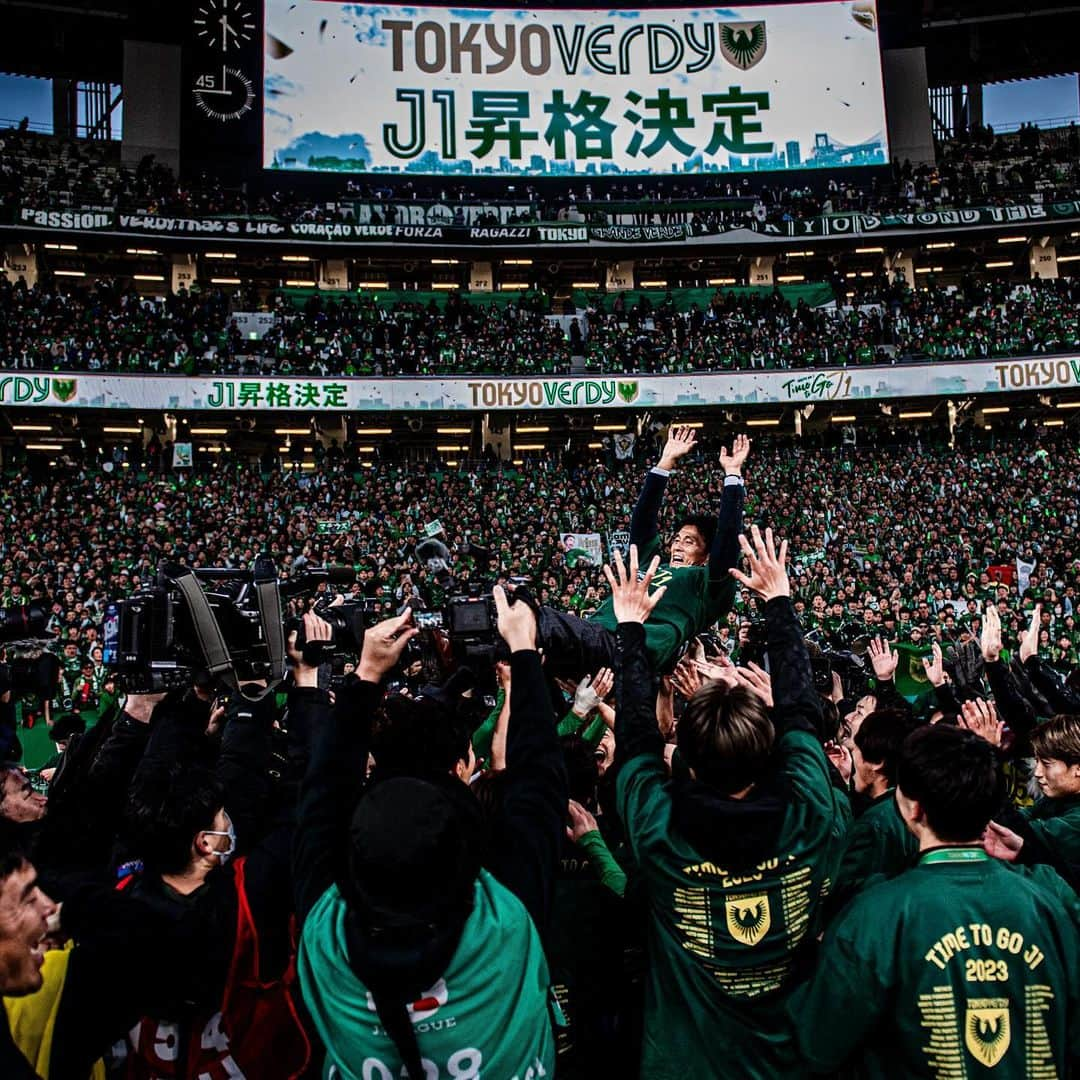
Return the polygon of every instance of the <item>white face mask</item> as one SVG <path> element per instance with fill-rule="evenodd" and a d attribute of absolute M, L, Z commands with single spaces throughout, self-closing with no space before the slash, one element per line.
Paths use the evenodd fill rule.
<path fill-rule="evenodd" d="M 221 851 L 214 850 L 209 853 L 214 855 L 218 858 L 220 866 L 224 866 L 235 852 L 236 848 L 236 836 L 234 826 L 230 818 L 226 815 L 228 824 L 226 831 L 216 830 L 203 830 L 203 835 L 216 835 L 229 837 L 229 845 L 225 850 Z"/>

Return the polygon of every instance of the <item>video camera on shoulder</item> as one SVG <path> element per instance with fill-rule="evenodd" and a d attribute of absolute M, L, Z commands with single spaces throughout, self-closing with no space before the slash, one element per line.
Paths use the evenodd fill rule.
<path fill-rule="evenodd" d="M 32 695 L 42 700 L 50 699 L 60 683 L 61 665 L 59 659 L 45 648 L 47 616 L 45 609 L 35 604 L 0 608 L 0 695 L 10 691 L 16 697 Z"/>
<path fill-rule="evenodd" d="M 129 693 L 154 693 L 191 686 L 198 671 L 207 670 L 226 685 L 262 679 L 275 686 L 285 672 L 285 628 L 281 608 L 282 600 L 314 594 L 321 583 L 351 584 L 355 576 L 350 567 L 313 567 L 295 579 L 279 583 L 274 563 L 266 556 L 256 559 L 251 569 L 215 567 L 191 569 L 170 564 L 159 566 L 156 583 L 106 608 L 103 632 L 103 659 Z M 347 613 L 335 617 L 335 634 L 350 640 L 355 626 Z"/>
<path fill-rule="evenodd" d="M 416 557 L 432 574 L 448 597 L 442 611 L 431 612 L 414 609 L 414 621 L 421 631 L 416 640 L 418 644 L 411 657 L 420 659 L 427 670 L 446 668 L 448 658 L 453 665 L 470 668 L 478 676 L 486 676 L 494 663 L 499 639 L 496 610 L 492 590 L 494 582 L 490 569 L 495 558 L 492 552 L 477 545 L 467 544 L 458 549 L 457 556 L 473 559 L 477 565 L 480 577 L 462 582 L 452 573 L 450 549 L 440 540 L 428 537 L 415 548 Z"/>

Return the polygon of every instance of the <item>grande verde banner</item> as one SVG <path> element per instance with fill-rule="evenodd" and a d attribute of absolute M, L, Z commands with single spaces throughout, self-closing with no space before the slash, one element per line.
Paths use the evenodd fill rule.
<path fill-rule="evenodd" d="M 371 6 L 319 0 L 265 0 L 268 47 L 264 73 L 263 166 L 277 169 L 467 175 L 609 175 L 821 168 L 888 164 L 877 16 L 873 0 L 720 8 L 647 7 L 637 10 Z"/>
<path fill-rule="evenodd" d="M 1006 392 L 1080 388 L 1080 354 L 1032 358 L 839 369 L 747 371 L 682 376 L 648 376 L 505 378 L 466 376 L 438 379 L 367 379 L 208 377 L 92 374 L 0 373 L 0 407 L 87 408 L 230 411 L 351 411 L 358 412 L 529 409 L 665 408 L 869 400 L 918 397 L 950 397 Z"/>

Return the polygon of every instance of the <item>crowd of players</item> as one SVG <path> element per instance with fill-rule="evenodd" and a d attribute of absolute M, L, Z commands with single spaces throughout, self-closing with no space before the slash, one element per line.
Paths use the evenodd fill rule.
<path fill-rule="evenodd" d="M 381 461 L 354 477 L 339 454 L 312 472 L 281 472 L 237 459 L 209 474 L 140 469 L 12 474 L 0 496 L 0 603 L 9 608 L 50 599 L 49 624 L 63 668 L 47 799 L 35 777 L 5 765 L 0 796 L 0 988 L 8 996 L 0 1059 L 4 1077 L 66 1077 L 150 1075 L 409 1076 L 727 1076 L 833 1075 L 855 1065 L 876 1075 L 934 1075 L 944 1057 L 1029 1076 L 1032 1059 L 1061 1076 L 1079 1051 L 1080 847 L 1080 698 L 1075 694 L 1080 455 L 1068 437 L 973 438 L 962 448 L 910 440 L 897 449 L 756 445 L 659 425 L 641 435 L 635 460 L 543 456 L 521 471 L 489 459 L 458 469 Z M 185 692 L 125 696 L 99 662 L 104 606 L 148 584 L 159 562 L 243 566 L 267 551 L 287 578 L 317 564 L 352 562 L 375 624 L 330 695 L 317 665 L 331 628 L 309 611 L 281 694 L 224 697 L 201 675 Z M 452 547 L 486 545 L 496 557 L 498 628 L 505 650 L 471 703 L 409 679 L 415 612 L 441 608 L 448 586 L 413 551 L 434 518 Z M 602 572 L 566 551 L 564 532 L 630 535 L 631 565 Z M 655 625 L 681 627 L 692 648 L 674 667 Z M 613 670 L 579 670 L 599 639 L 616 642 Z M 479 572 L 463 555 L 454 564 L 459 589 Z M 13 757 L 15 702 L 0 703 Z"/>
<path fill-rule="evenodd" d="M 849 299 L 845 280 L 833 284 L 842 304 L 814 307 L 769 289 L 754 293 L 716 290 L 709 303 L 678 305 L 672 297 L 593 296 L 579 313 L 552 320 L 549 297 L 534 289 L 503 305 L 478 305 L 452 295 L 441 303 L 363 296 L 336 301 L 314 296 L 298 307 L 284 294 L 274 300 L 275 324 L 260 341 L 245 339 L 233 315 L 245 301 L 216 290 L 179 292 L 160 300 L 145 299 L 120 282 L 100 281 L 90 289 L 0 280 L 0 367 L 59 372 L 377 376 L 566 373 L 570 371 L 680 373 L 755 368 L 806 368 L 933 359 L 977 359 L 1075 351 L 1079 342 L 1076 284 L 1069 278 L 1017 287 L 967 276 L 959 288 L 944 288 L 932 280 L 914 290 L 883 278 L 863 282 Z"/>

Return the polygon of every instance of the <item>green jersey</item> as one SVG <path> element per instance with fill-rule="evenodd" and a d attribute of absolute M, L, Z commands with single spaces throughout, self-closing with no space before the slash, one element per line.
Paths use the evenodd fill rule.
<path fill-rule="evenodd" d="M 1031 831 L 1039 842 L 1065 862 L 1074 866 L 1080 865 L 1080 795 L 1057 798 L 1042 798 L 1020 811 Z M 1025 858 L 1022 850 L 1021 859 Z"/>
<path fill-rule="evenodd" d="M 537 932 L 523 904 L 484 870 L 475 884 L 474 905 L 447 971 L 425 995 L 408 1007 L 427 1075 L 466 1078 L 497 1077 L 509 1080 L 535 1080 L 553 1075 L 556 1052 L 548 1012 L 548 970 Z M 335 885 L 316 903 L 304 924 L 297 964 L 304 998 L 326 1052 L 323 1077 L 344 1080 L 393 1080 L 403 1068 L 400 1054 L 379 1020 L 372 997 L 353 971 L 348 960 L 345 925 L 346 905 Z"/>
<path fill-rule="evenodd" d="M 726 572 L 714 581 L 709 566 L 673 566 L 661 563 L 651 583 L 651 592 L 664 585 L 665 593 L 645 624 L 646 648 L 655 667 L 662 669 L 674 659 L 683 644 L 713 624 L 731 608 L 735 594 L 735 581 Z M 655 519 L 666 481 L 651 471 L 647 476 L 635 515 L 647 504 L 646 538 L 638 544 L 639 568 L 645 568 L 653 557 L 662 553 L 659 535 L 656 531 Z M 725 485 L 717 530 L 735 535 L 741 532 L 744 489 L 741 484 Z M 608 597 L 589 620 L 614 632 L 617 625 L 612 599 Z"/>
<path fill-rule="evenodd" d="M 737 872 L 704 859 L 674 827 L 672 794 L 662 759 L 643 754 L 623 764 L 617 780 L 617 803 L 640 873 L 650 910 L 649 937 L 650 968 L 646 988 L 646 1013 L 641 1075 L 652 1080 L 694 1080 L 732 1074 L 730 1062 L 737 1061 L 739 1078 L 784 1076 L 780 1063 L 787 1036 L 782 1020 L 782 998 L 790 986 L 800 946 L 814 938 L 818 906 L 837 858 L 844 796 L 833 787 L 822 747 L 809 732 L 797 728 L 780 735 L 777 751 L 788 801 L 774 847 L 756 865 Z"/>
<path fill-rule="evenodd" d="M 918 843 L 903 821 L 896 804 L 894 788 L 877 798 L 852 824 L 836 880 L 834 895 L 836 904 L 843 904 L 860 889 L 869 878 L 881 874 L 892 877 L 908 868 L 913 862 L 918 850 Z"/>
<path fill-rule="evenodd" d="M 1065 1077 L 1069 1056 L 1080 1051 L 1080 905 L 1071 889 L 1048 867 L 1020 868 L 990 858 L 979 847 L 934 849 L 923 854 L 915 867 L 892 879 L 871 885 L 858 896 L 827 932 L 814 978 L 791 997 L 787 1008 L 799 1058 L 810 1072 L 830 1073 L 855 1060 L 861 1064 L 861 1076 L 906 1078 L 959 1078 L 989 1075 L 1006 1078 Z"/>

